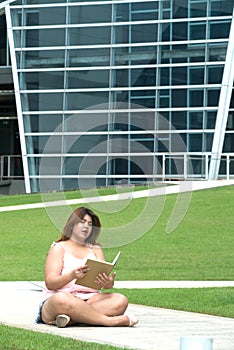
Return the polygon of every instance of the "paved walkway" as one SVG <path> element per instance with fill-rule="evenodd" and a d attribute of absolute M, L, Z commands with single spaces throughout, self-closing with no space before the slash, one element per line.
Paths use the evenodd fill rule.
<path fill-rule="evenodd" d="M 202 314 L 136 305 L 130 305 L 128 311 L 137 315 L 139 322 L 135 327 L 131 328 L 125 327 L 115 328 L 83 326 L 69 327 L 62 329 L 54 326 L 40 325 L 35 324 L 34 321 L 42 295 L 43 287 L 43 282 L 0 282 L 0 322 L 6 324 L 21 328 L 63 336 L 91 342 L 106 343 L 118 346 L 132 349 L 151 350 L 180 350 L 180 336 L 192 336 L 213 337 L 213 350 L 234 350 L 234 319 L 206 315 Z M 164 281 L 170 284 L 179 287 L 181 282 L 179 281 Z M 119 282 L 118 287 L 129 287 L 129 282 Z M 151 281 L 152 286 L 157 283 L 158 287 L 160 286 L 160 281 L 156 282 Z M 144 282 L 138 282 L 134 284 L 142 287 Z M 232 282 L 224 282 L 225 287 L 229 283 L 233 286 Z M 193 286 L 200 286 L 199 282 L 195 282 Z M 213 282 L 209 282 L 211 287 Z"/>

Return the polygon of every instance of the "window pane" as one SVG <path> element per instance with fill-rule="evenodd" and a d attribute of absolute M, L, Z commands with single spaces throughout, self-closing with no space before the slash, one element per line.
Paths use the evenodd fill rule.
<path fill-rule="evenodd" d="M 16 56 L 18 68 L 53 68 L 64 67 L 65 65 L 65 61 L 64 59 L 65 55 L 65 51 L 63 50 L 42 50 L 38 51 L 34 50 L 36 51 L 24 51 L 16 52 Z"/>
<path fill-rule="evenodd" d="M 99 23 L 111 22 L 111 5 L 94 5 L 90 6 L 71 6 L 69 7 L 69 11 L 70 23 L 73 24 L 97 23 Z"/>
<path fill-rule="evenodd" d="M 62 115 L 53 115 L 55 114 L 47 115 L 45 114 L 41 115 L 37 114 L 39 115 L 25 115 L 24 118 L 25 132 L 48 132 L 61 131 L 62 129 Z"/>
<path fill-rule="evenodd" d="M 221 21 L 217 22 L 210 22 L 209 30 L 210 34 L 210 36 L 209 34 L 210 39 L 224 38 L 228 38 L 229 37 L 230 25 L 230 21 L 227 22 Z"/>
<path fill-rule="evenodd" d="M 190 81 L 188 82 L 192 85 L 204 84 L 204 68 L 202 67 L 191 67 L 189 70 Z"/>
<path fill-rule="evenodd" d="M 67 87 L 65 87 L 69 89 L 90 88 L 107 88 L 109 85 L 109 70 L 83 70 L 79 71 L 68 71 L 67 74 Z"/>
<path fill-rule="evenodd" d="M 191 23 L 190 26 L 190 40 L 201 40 L 206 38 L 206 24 L 203 22 L 199 22 L 201 23 L 194 23 L 196 24 Z"/>
<path fill-rule="evenodd" d="M 69 40 L 69 44 L 72 45 L 94 45 L 109 44 L 110 42 L 110 35 L 111 31 L 109 26 L 107 27 L 99 27 L 71 28 L 68 33 Z"/>
<path fill-rule="evenodd" d="M 38 90 L 49 89 L 63 89 L 64 87 L 64 72 L 59 71 L 57 72 L 50 72 L 46 71 L 48 72 L 24 72 L 23 75 L 23 79 L 20 80 L 20 88 L 22 89 L 35 90 L 40 89 Z"/>
<path fill-rule="evenodd" d="M 78 67 L 76 66 L 83 67 L 103 66 L 111 64 L 110 63 L 110 50 L 108 49 L 92 48 L 94 49 L 87 49 L 81 48 L 83 49 L 72 49 L 68 50 L 68 66 L 71 67 Z"/>
<path fill-rule="evenodd" d="M 87 91 L 88 92 L 82 92 L 80 93 L 76 92 L 72 93 L 68 93 L 66 94 L 67 104 L 67 109 L 70 110 L 76 110 L 88 108 L 98 105 L 105 103 L 104 104 L 108 102 L 108 92 L 98 92 L 100 91 L 95 92 L 91 92 Z"/>
<path fill-rule="evenodd" d="M 221 84 L 223 75 L 223 66 L 208 66 L 208 84 Z"/>

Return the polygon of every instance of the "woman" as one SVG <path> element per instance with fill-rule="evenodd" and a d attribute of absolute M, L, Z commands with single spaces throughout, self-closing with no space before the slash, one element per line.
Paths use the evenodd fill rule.
<path fill-rule="evenodd" d="M 110 326 L 134 326 L 138 321 L 134 315 L 128 315 L 124 314 L 128 305 L 128 301 L 125 296 L 117 293 L 103 293 L 97 290 L 81 286 L 75 283 L 76 280 L 86 275 L 88 270 L 85 262 L 87 258 L 105 260 L 103 252 L 100 246 L 96 242 L 100 232 L 101 226 L 99 218 L 90 209 L 83 207 L 79 207 L 73 212 L 65 225 L 63 233 L 58 241 L 52 244 L 47 256 L 45 267 L 45 283 L 47 288 L 44 301 L 40 306 L 39 313 L 36 322 L 39 323 L 54 324 L 60 327 L 64 327 L 69 324 L 76 323 L 83 323 L 91 325 Z M 110 277 L 105 274 L 99 274 L 96 279 L 96 283 L 103 289 L 108 289 L 113 287 L 116 274 L 115 271 Z"/>

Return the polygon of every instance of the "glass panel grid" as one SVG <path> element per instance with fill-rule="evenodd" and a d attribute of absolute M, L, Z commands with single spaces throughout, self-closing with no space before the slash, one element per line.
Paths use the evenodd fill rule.
<path fill-rule="evenodd" d="M 49 133 L 56 129 L 60 138 L 62 150 L 58 157 L 62 158 L 62 153 L 70 149 L 79 164 L 79 154 L 89 154 L 90 147 L 95 154 L 99 154 L 97 149 L 108 157 L 112 154 L 115 138 L 111 133 L 113 126 L 110 119 L 117 120 L 114 125 L 121 130 L 126 130 L 126 135 L 122 134 L 123 144 L 119 143 L 119 155 L 128 155 L 128 159 L 123 161 L 115 159 L 107 166 L 107 159 L 99 164 L 98 174 L 105 177 L 107 173 L 117 181 L 118 175 L 144 177 L 131 151 L 143 149 L 143 153 L 149 153 L 147 160 L 142 160 L 146 173 L 152 177 L 157 176 L 151 154 L 157 150 L 173 152 L 173 128 L 179 129 L 181 140 L 190 152 L 210 152 L 211 148 L 226 56 L 233 5 L 231 1 L 213 1 L 185 0 L 141 1 L 86 1 L 74 2 L 34 0 L 24 6 L 11 6 L 14 40 L 21 93 L 21 99 L 27 144 L 33 144 L 35 154 L 43 152 Z M 69 116 L 88 109 L 92 110 L 93 118 L 88 128 L 86 137 L 75 139 L 79 136 L 66 134 L 66 127 Z M 150 129 L 145 122 L 144 128 L 146 135 L 132 134 L 132 125 L 137 124 L 147 113 L 134 115 L 133 111 L 143 111 L 147 107 L 154 115 L 150 122 Z M 155 136 L 158 126 L 156 114 L 166 121 L 168 133 L 160 137 Z M 70 159 L 64 167 L 62 176 L 75 175 Z M 104 110 L 105 122 L 99 121 L 99 109 Z M 199 162 L 195 169 L 198 175 L 202 167 Z M 92 129 L 100 130 L 100 134 L 92 135 Z M 113 113 L 110 109 L 116 105 Z M 28 152 L 33 151 L 30 145 Z M 117 164 L 120 169 L 117 175 Z"/>

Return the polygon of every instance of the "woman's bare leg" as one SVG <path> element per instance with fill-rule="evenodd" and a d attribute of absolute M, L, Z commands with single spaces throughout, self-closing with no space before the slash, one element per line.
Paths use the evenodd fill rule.
<path fill-rule="evenodd" d="M 43 322 L 48 323 L 53 322 L 59 314 L 65 314 L 69 316 L 73 322 L 82 323 L 93 325 L 108 326 L 129 326 L 129 318 L 125 315 L 109 317 L 102 313 L 98 311 L 91 305 L 84 301 L 79 298 L 75 297 L 69 293 L 59 292 L 50 297 L 44 304 L 42 310 L 42 318 Z"/>
<path fill-rule="evenodd" d="M 112 316 L 123 315 L 126 310 L 128 306 L 128 302 L 127 298 L 123 295 L 118 293 L 100 293 L 88 299 L 86 303 L 90 304 L 94 309 L 108 316 Z"/>

